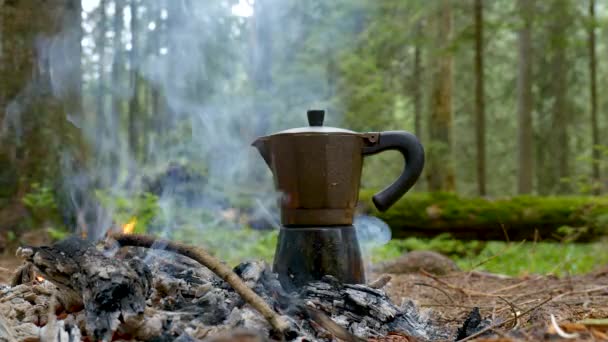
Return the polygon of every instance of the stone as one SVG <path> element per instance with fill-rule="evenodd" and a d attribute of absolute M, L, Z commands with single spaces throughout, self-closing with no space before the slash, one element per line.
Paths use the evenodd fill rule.
<path fill-rule="evenodd" d="M 423 270 L 436 275 L 442 275 L 457 271 L 459 270 L 458 266 L 449 258 L 439 253 L 431 251 L 412 251 L 406 253 L 394 260 L 381 263 L 374 268 L 374 272 L 383 273 L 403 274 L 412 273 L 417 273 Z"/>

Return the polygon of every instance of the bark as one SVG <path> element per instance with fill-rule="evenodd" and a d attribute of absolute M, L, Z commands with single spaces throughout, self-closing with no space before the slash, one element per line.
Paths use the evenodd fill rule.
<path fill-rule="evenodd" d="M 422 35 L 421 22 L 418 22 L 416 26 L 416 35 L 414 49 L 414 66 L 411 93 L 413 98 L 414 106 L 415 135 L 420 139 L 422 138 L 422 77 L 421 54 L 421 41 Z"/>
<path fill-rule="evenodd" d="M 106 7 L 107 3 L 106 0 L 100 0 L 99 6 L 100 16 L 98 27 L 97 48 L 97 53 L 99 54 L 98 71 L 99 72 L 96 99 L 97 114 L 96 123 L 97 130 L 96 131 L 96 141 L 95 145 L 99 147 L 104 139 L 109 128 L 107 126 L 107 119 L 105 107 L 106 87 L 105 73 L 106 61 L 105 55 L 106 51 L 106 38 L 107 22 Z"/>
<path fill-rule="evenodd" d="M 592 180 L 594 184 L 593 192 L 598 195 L 601 191 L 600 165 L 599 164 L 601 156 L 600 151 L 597 147 L 600 145 L 599 136 L 599 131 L 597 107 L 597 76 L 596 72 L 597 68 L 596 51 L 596 44 L 595 27 L 596 23 L 595 10 L 595 0 L 589 0 L 589 20 L 588 37 L 589 59 L 590 87 L 590 100 L 592 139 Z"/>
<path fill-rule="evenodd" d="M 252 69 L 250 75 L 255 90 L 254 107 L 255 117 L 257 121 L 254 134 L 257 136 L 267 133 L 270 123 L 268 114 L 271 110 L 268 104 L 272 82 L 272 77 L 271 73 L 273 62 L 272 55 L 273 57 L 272 23 L 270 15 L 272 8 L 272 4 L 267 0 L 254 1 L 254 7 L 252 47 Z"/>
<path fill-rule="evenodd" d="M 0 59 L 0 77 L 2 81 L 0 88 L 0 119 L 3 125 L 2 140 L 0 144 L 0 169 L 3 173 L 1 178 L 8 176 L 9 182 L 4 181 L 8 190 L 3 197 L 13 198 L 15 205 L 10 211 L 17 212 L 22 196 L 28 191 L 32 183 L 55 180 L 58 169 L 59 147 L 69 143 L 71 136 L 62 129 L 67 126 L 63 103 L 54 96 L 54 92 L 73 88 L 69 85 L 65 88 L 60 89 L 61 84 L 53 83 L 51 72 L 66 71 L 57 69 L 57 48 L 64 47 L 53 38 L 61 34 L 68 7 L 68 1 L 47 2 L 12 1 L 3 3 L 0 13 L 1 50 Z M 66 134 L 57 135 L 56 130 Z M 13 204 L 8 201 L 9 206 Z"/>
<path fill-rule="evenodd" d="M 553 184 L 554 191 L 561 193 L 567 193 L 569 187 L 563 180 L 569 176 L 569 146 L 568 127 L 569 123 L 568 116 L 567 85 L 567 76 L 568 72 L 566 59 L 567 51 L 567 34 L 566 30 L 569 24 L 568 7 L 568 0 L 554 1 L 553 12 L 555 16 L 555 20 L 552 26 L 551 35 L 552 57 L 551 62 L 552 76 L 552 93 L 553 97 L 552 118 L 551 126 L 552 128 L 552 159 L 557 162 L 553 169 L 552 175 L 550 178 Z"/>
<path fill-rule="evenodd" d="M 34 247 L 22 247 L 16 253 L 28 262 L 32 263 L 43 276 L 50 280 L 63 291 L 78 294 L 84 305 L 86 316 L 86 327 L 88 334 L 96 340 L 109 340 L 121 322 L 126 322 L 132 325 L 143 321 L 146 302 L 151 290 L 152 274 L 144 263 L 136 259 L 126 262 L 113 258 L 108 258 L 98 251 L 94 245 L 76 237 L 71 237 L 52 246 Z"/>
<path fill-rule="evenodd" d="M 68 116 L 81 117 L 83 112 L 82 105 L 82 65 L 81 61 L 82 57 L 82 50 L 81 41 L 83 36 L 82 25 L 82 11 L 81 0 L 68 0 L 64 17 L 63 33 L 66 37 L 66 42 L 60 42 L 66 45 L 61 47 L 66 66 L 65 70 L 66 74 L 64 78 L 65 84 L 61 85 L 62 89 L 64 90 L 61 94 L 64 100 L 66 111 Z"/>
<path fill-rule="evenodd" d="M 486 195 L 486 158 L 485 135 L 485 116 L 483 60 L 483 0 L 475 0 L 474 8 L 475 24 L 475 114 L 476 147 L 477 157 L 477 178 L 478 192 L 480 196 Z"/>
<path fill-rule="evenodd" d="M 114 34 L 113 43 L 113 47 L 112 76 L 112 86 L 114 87 L 112 97 L 112 116 L 117 121 L 121 117 L 122 107 L 122 98 L 123 94 L 119 91 L 121 82 L 120 78 L 123 71 L 123 50 L 121 41 L 123 36 L 124 24 L 123 16 L 122 14 L 124 10 L 124 0 L 115 0 L 115 14 L 113 20 L 113 28 Z"/>
<path fill-rule="evenodd" d="M 131 70 L 130 77 L 130 81 L 132 93 L 129 103 L 129 113 L 128 126 L 129 146 L 132 154 L 136 159 L 139 155 L 139 132 L 138 122 L 141 110 L 140 107 L 140 78 L 138 70 L 138 62 L 140 46 L 139 41 L 139 28 L 138 7 L 135 0 L 131 0 L 130 4 L 131 16 L 130 31 L 131 29 L 131 42 L 130 65 Z"/>
<path fill-rule="evenodd" d="M 531 41 L 531 20 L 533 4 L 533 0 L 519 0 L 518 5 L 523 24 L 518 33 L 518 51 L 519 49 L 518 64 L 517 93 L 518 123 L 517 146 L 518 144 L 518 194 L 524 194 L 532 193 L 533 188 L 533 138 L 532 115 L 532 65 L 531 56 L 532 52 Z"/>
<path fill-rule="evenodd" d="M 432 78 L 431 94 L 429 132 L 430 143 L 429 150 L 428 181 L 430 191 L 455 191 L 455 180 L 451 152 L 452 144 L 452 56 L 449 47 L 451 40 L 451 0 L 443 0 L 434 21 L 436 33 L 435 38 L 437 45 L 434 53 L 436 57 L 434 63 L 429 64 L 434 66 Z"/>

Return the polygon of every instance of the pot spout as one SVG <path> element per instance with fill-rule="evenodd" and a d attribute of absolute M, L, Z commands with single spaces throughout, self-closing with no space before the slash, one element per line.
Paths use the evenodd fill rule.
<path fill-rule="evenodd" d="M 252 146 L 256 147 L 262 157 L 266 163 L 269 168 L 273 168 L 271 166 L 272 160 L 271 162 L 271 157 L 269 145 L 269 141 L 266 137 L 262 137 L 257 139 L 252 143 Z"/>

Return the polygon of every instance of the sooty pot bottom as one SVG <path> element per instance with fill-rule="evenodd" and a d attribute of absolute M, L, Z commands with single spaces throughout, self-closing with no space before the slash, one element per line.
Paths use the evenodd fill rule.
<path fill-rule="evenodd" d="M 280 230 L 273 268 L 278 275 L 282 286 L 289 290 L 302 286 L 311 281 L 319 280 L 325 275 L 332 275 L 342 282 L 352 284 L 365 283 L 364 267 L 355 228 L 351 226 L 334 226 L 330 227 L 284 227 Z"/>

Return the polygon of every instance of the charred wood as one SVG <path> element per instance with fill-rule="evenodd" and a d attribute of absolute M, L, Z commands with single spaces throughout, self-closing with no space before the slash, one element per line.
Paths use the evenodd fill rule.
<path fill-rule="evenodd" d="M 28 262 L 34 265 L 38 272 L 58 286 L 61 291 L 78 295 L 82 300 L 86 314 L 86 328 L 88 335 L 98 340 L 108 340 L 121 322 L 135 325 L 143 320 L 146 299 L 150 292 L 152 280 L 150 271 L 139 259 L 133 259 L 126 262 L 106 257 L 90 243 L 77 237 L 72 237 L 50 246 L 36 247 L 23 247 L 18 250 L 18 255 Z"/>

